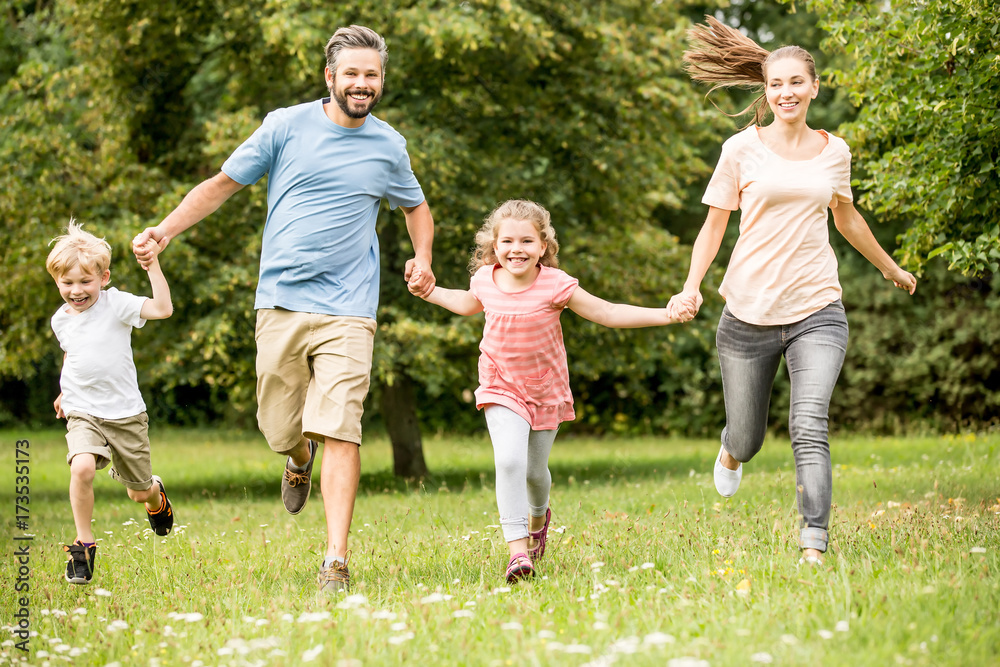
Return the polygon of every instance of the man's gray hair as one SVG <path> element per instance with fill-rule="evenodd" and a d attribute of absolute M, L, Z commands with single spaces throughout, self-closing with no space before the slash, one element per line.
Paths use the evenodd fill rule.
<path fill-rule="evenodd" d="M 388 51 L 384 39 L 375 31 L 364 26 L 350 25 L 352 26 L 339 28 L 330 39 L 326 47 L 326 62 L 332 73 L 336 73 L 340 52 L 346 49 L 372 49 L 377 51 L 381 61 L 382 75 L 385 76 L 385 70 L 388 58 Z"/>

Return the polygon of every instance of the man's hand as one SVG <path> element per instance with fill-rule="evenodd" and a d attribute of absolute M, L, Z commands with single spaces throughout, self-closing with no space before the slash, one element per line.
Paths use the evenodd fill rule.
<path fill-rule="evenodd" d="M 148 270 L 150 265 L 159 253 L 165 249 L 170 241 L 158 227 L 151 227 L 144 230 L 133 239 L 132 246 L 132 250 L 143 269 Z M 148 243 L 153 240 L 156 244 L 156 250 Z"/>
<path fill-rule="evenodd" d="M 409 291 L 416 296 L 426 298 L 433 290 L 436 284 L 436 280 L 429 264 L 416 258 L 407 260 L 404 271 L 404 279 L 407 283 Z"/>

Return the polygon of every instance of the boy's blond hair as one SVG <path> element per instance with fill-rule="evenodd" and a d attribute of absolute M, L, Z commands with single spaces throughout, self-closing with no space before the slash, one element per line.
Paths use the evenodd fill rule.
<path fill-rule="evenodd" d="M 58 279 L 78 265 L 86 274 L 101 275 L 110 268 L 111 258 L 111 246 L 103 239 L 83 230 L 81 225 L 71 219 L 67 228 L 67 233 L 53 239 L 49 244 L 55 244 L 48 256 L 46 263 L 46 269 L 54 279 Z"/>

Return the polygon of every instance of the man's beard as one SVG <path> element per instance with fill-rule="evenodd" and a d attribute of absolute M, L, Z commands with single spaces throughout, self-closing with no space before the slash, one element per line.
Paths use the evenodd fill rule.
<path fill-rule="evenodd" d="M 373 96 L 369 93 L 369 100 L 368 105 L 361 110 L 352 110 L 349 104 L 353 101 L 358 102 L 345 94 L 335 90 L 333 94 L 334 99 L 342 111 L 349 117 L 355 119 L 362 119 L 368 116 L 381 99 L 382 95 L 381 91 L 377 94 Z"/>

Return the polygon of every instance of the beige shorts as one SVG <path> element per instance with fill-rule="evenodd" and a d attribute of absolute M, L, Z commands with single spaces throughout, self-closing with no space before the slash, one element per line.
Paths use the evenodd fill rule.
<path fill-rule="evenodd" d="M 105 419 L 78 412 L 71 412 L 67 417 L 67 441 L 68 447 L 67 464 L 71 463 L 75 456 L 86 453 L 93 454 L 99 471 L 112 463 L 109 475 L 127 488 L 141 491 L 151 488 L 152 476 L 147 414 L 143 412 L 137 415 L 122 419 Z"/>
<path fill-rule="evenodd" d="M 256 363 L 257 380 L 258 424 L 272 451 L 283 453 L 297 447 L 303 436 L 321 442 L 327 437 L 360 445 L 363 403 L 369 389 L 376 322 L 370 318 L 322 315 L 277 309 L 262 309 L 257 312 L 256 335 L 257 352 Z"/>

